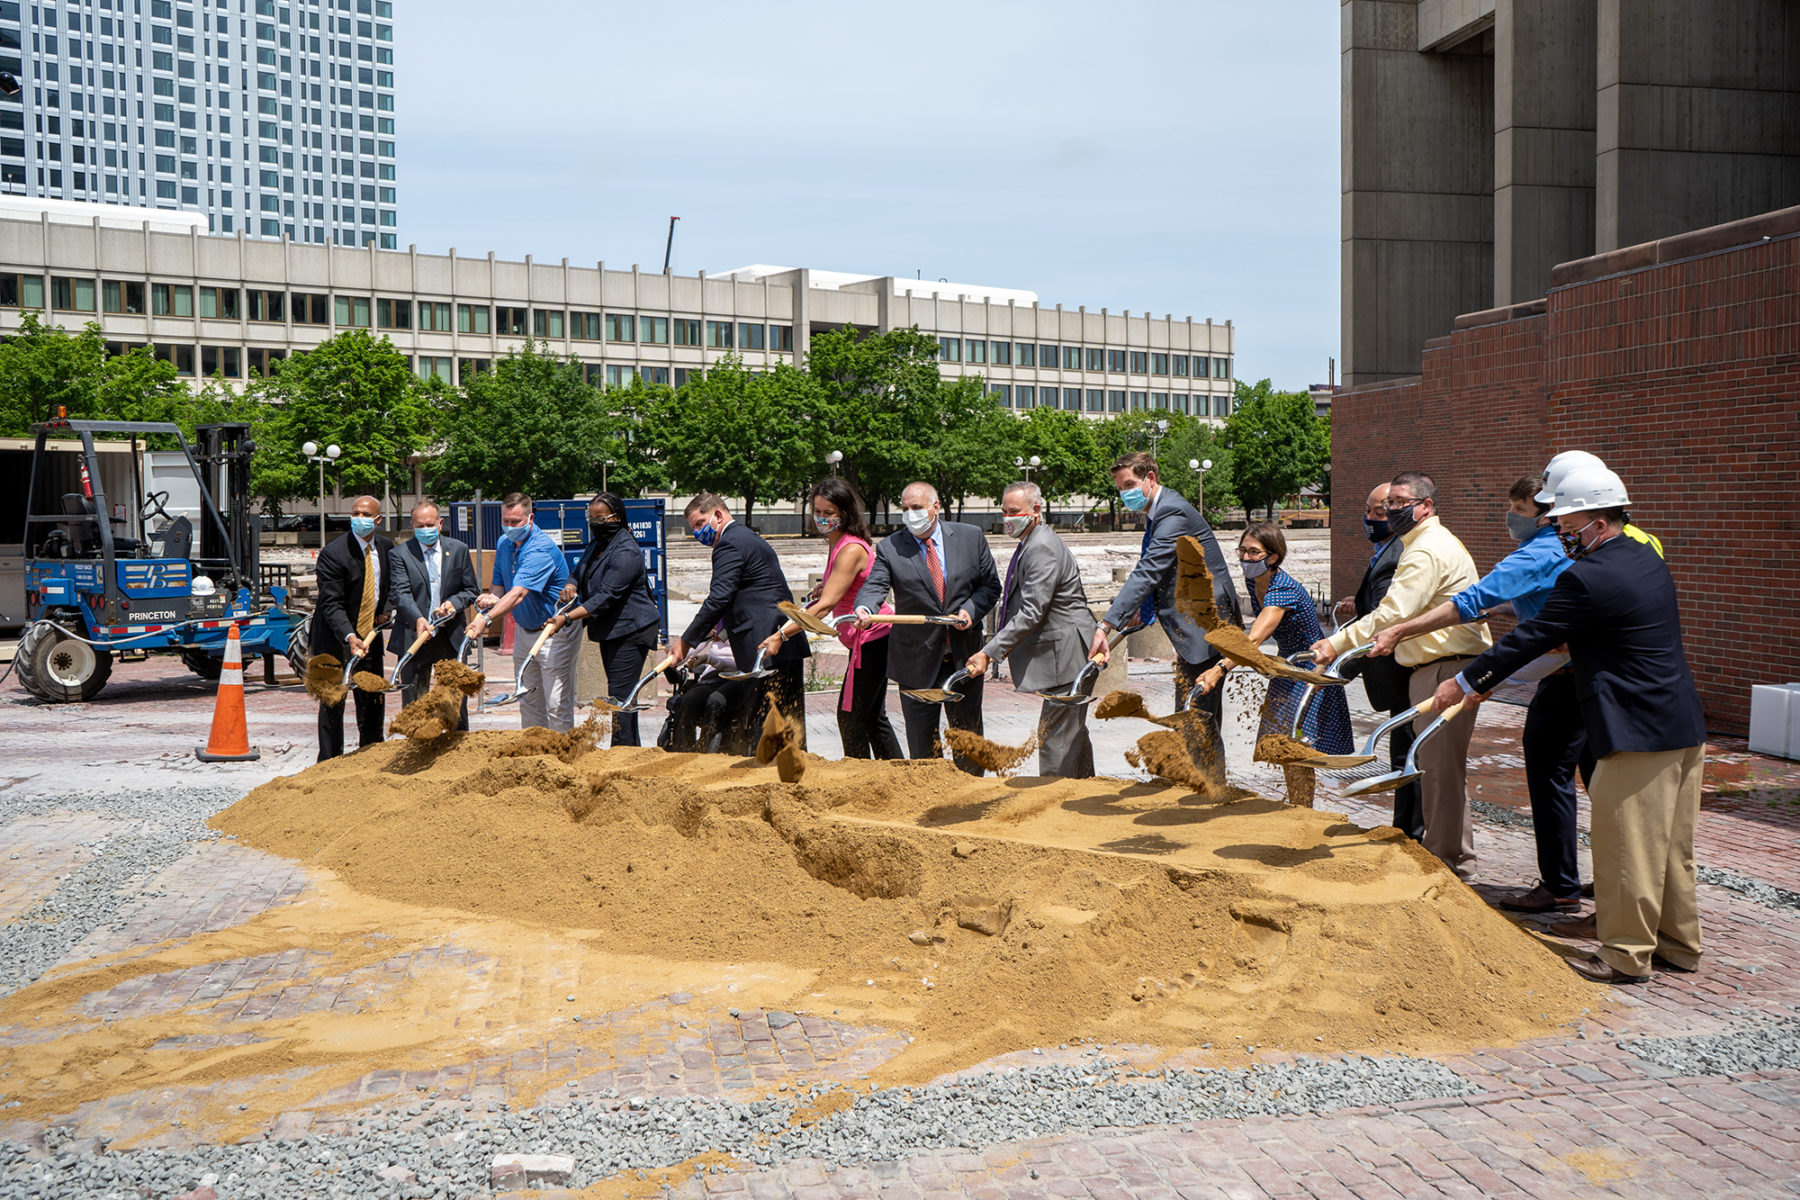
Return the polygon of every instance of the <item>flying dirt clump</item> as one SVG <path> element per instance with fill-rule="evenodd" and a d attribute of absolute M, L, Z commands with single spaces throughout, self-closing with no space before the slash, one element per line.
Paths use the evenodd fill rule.
<path fill-rule="evenodd" d="M 326 707 L 334 707 L 344 702 L 349 692 L 342 682 L 342 662 L 334 656 L 325 654 L 308 657 L 304 685 L 306 692 Z"/>
<path fill-rule="evenodd" d="M 806 770 L 806 756 L 797 743 L 798 739 L 786 715 L 772 702 L 765 719 L 755 754 L 756 761 L 763 765 L 775 762 L 780 780 L 785 783 L 797 783 L 803 778 Z"/>
<path fill-rule="evenodd" d="M 952 727 L 946 730 L 945 737 L 953 752 L 971 760 L 984 769 L 1003 777 L 1008 776 L 1036 751 L 1039 739 L 1034 735 L 1021 747 L 1009 747 L 995 743 L 976 733 Z"/>
<path fill-rule="evenodd" d="M 1198 540 L 1190 536 L 1183 536 L 1177 539 L 1177 573 L 1175 595 L 1175 610 L 1192 619 L 1204 630 L 1212 630 L 1221 627 L 1221 620 L 1216 605 L 1213 581 L 1205 560 L 1204 549 Z"/>
<path fill-rule="evenodd" d="M 564 763 L 573 763 L 599 746 L 606 736 L 609 725 L 596 713 L 566 733 L 560 733 L 536 726 L 520 731 L 517 741 L 493 750 L 492 757 L 499 759 L 549 755 Z"/>
<path fill-rule="evenodd" d="M 1267 677 L 1289 679 L 1330 686 L 1336 682 L 1331 677 L 1291 665 L 1284 660 L 1264 654 L 1260 648 L 1252 642 L 1243 630 L 1227 623 L 1205 633 L 1205 640 L 1232 661 Z"/>
<path fill-rule="evenodd" d="M 464 699 L 478 694 L 485 684 L 485 676 L 452 659 L 436 663 L 433 672 L 434 686 L 422 696 L 402 709 L 390 726 L 389 733 L 420 741 L 432 741 L 455 729 L 459 722 Z"/>

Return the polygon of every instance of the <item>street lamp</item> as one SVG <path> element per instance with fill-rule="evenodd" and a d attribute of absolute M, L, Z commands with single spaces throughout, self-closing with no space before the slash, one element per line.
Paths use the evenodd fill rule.
<path fill-rule="evenodd" d="M 1040 456 L 1034 455 L 1027 459 L 1020 457 L 1015 457 L 1015 465 L 1021 472 L 1026 480 L 1030 481 L 1032 472 L 1041 467 L 1042 463 Z"/>
<path fill-rule="evenodd" d="M 826 455 L 824 460 L 830 467 L 834 476 L 839 474 L 839 468 L 844 456 L 842 450 L 832 450 Z"/>
<path fill-rule="evenodd" d="M 602 466 L 603 470 L 602 491 L 604 492 L 608 490 L 608 473 L 611 466 L 616 464 L 616 460 L 609 460 L 603 460 Z"/>
<path fill-rule="evenodd" d="M 341 448 L 335 444 L 328 445 L 320 455 L 318 443 L 308 440 L 301 447 L 303 454 L 308 460 L 319 464 L 319 496 L 320 548 L 323 549 L 326 543 L 326 523 L 324 509 L 324 497 L 325 491 L 324 474 L 326 463 L 334 463 L 341 456 Z"/>
<path fill-rule="evenodd" d="M 1151 452 L 1154 458 L 1158 442 L 1168 434 L 1168 421 L 1164 419 L 1159 419 L 1147 428 L 1147 433 L 1151 443 Z"/>
<path fill-rule="evenodd" d="M 1203 497 L 1204 493 L 1204 472 L 1211 469 L 1213 465 L 1211 458 L 1203 460 L 1189 459 L 1189 468 L 1197 473 L 1197 499 L 1196 508 L 1204 513 Z"/>

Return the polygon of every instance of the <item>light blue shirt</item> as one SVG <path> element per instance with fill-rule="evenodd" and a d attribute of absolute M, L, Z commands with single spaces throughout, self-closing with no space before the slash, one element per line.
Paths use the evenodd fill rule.
<path fill-rule="evenodd" d="M 1553 526 L 1543 526 L 1474 585 L 1456 594 L 1452 599 L 1459 615 L 1465 623 L 1502 603 L 1511 602 L 1518 621 L 1523 622 L 1536 616 L 1545 605 L 1558 578 L 1571 564 Z"/>
<path fill-rule="evenodd" d="M 569 575 L 566 559 L 561 549 L 545 531 L 533 525 L 527 537 L 516 544 L 502 536 L 495 556 L 493 578 L 504 592 L 520 586 L 528 590 L 512 611 L 520 628 L 532 631 L 540 629 L 555 612 L 558 596 Z"/>

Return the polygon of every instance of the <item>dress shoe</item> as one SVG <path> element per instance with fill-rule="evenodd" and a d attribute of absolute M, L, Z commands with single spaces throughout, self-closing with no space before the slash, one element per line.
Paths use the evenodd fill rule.
<path fill-rule="evenodd" d="M 1641 983 L 1651 977 L 1628 974 L 1621 971 L 1595 956 L 1589 956 L 1568 960 L 1568 965 L 1578 974 L 1591 981 L 1604 984 L 1625 985 Z"/>
<path fill-rule="evenodd" d="M 1678 973 L 1691 974 L 1698 971 L 1698 966 L 1684 966 L 1667 959 L 1658 952 L 1653 957 L 1653 964 Z"/>
<path fill-rule="evenodd" d="M 1578 911 L 1582 904 L 1580 896 L 1566 897 L 1555 897 L 1541 882 L 1530 890 L 1501 900 L 1499 904 L 1501 908 L 1513 911 L 1535 913 L 1558 911 Z"/>
<path fill-rule="evenodd" d="M 1580 884 L 1579 892 L 1582 897 L 1590 899 L 1595 898 L 1595 889 L 1593 881 L 1589 880 Z"/>
<path fill-rule="evenodd" d="M 1547 932 L 1563 937 L 1592 938 L 1597 936 L 1595 918 L 1590 914 L 1586 916 L 1553 922 L 1545 926 Z"/>

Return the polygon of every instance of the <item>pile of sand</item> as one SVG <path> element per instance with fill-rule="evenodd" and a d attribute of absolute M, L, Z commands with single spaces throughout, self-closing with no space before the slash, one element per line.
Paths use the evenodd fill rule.
<path fill-rule="evenodd" d="M 792 1008 L 902 1028 L 917 1038 L 889 1073 L 915 1079 L 1008 1050 L 1084 1037 L 1178 1046 L 1245 1041 L 1273 1048 L 1441 1050 L 1533 1037 L 1575 1016 L 1599 994 L 1392 828 L 1366 832 L 1333 815 L 1254 798 L 1219 805 L 1181 790 L 1124 781 L 973 778 L 941 760 L 890 763 L 807 760 L 803 787 L 750 760 L 629 748 L 573 753 L 540 730 L 457 737 L 423 766 L 403 742 L 389 742 L 263 785 L 212 823 L 258 848 L 304 861 L 376 900 L 552 927 L 610 952 L 672 962 L 777 964 L 809 981 L 787 1000 Z M 1178 730 L 1147 737 L 1157 772 L 1197 771 Z"/>

